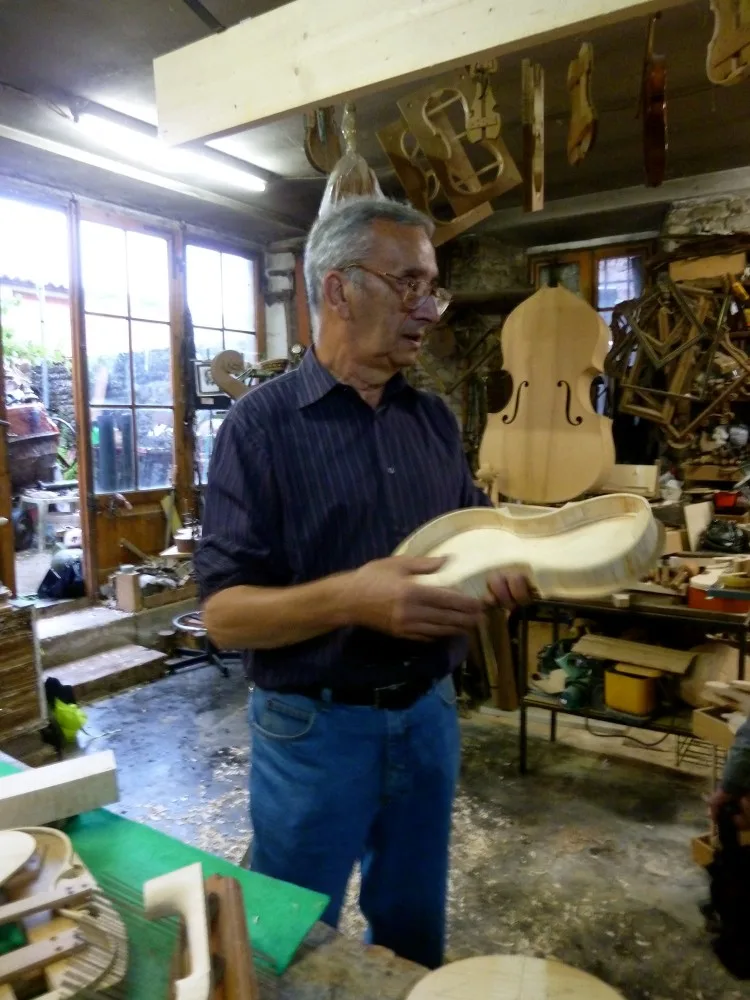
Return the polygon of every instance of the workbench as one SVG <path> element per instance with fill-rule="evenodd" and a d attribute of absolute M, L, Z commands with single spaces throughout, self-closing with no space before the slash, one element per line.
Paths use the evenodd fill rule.
<path fill-rule="evenodd" d="M 531 620 L 552 620 L 552 642 L 558 642 L 561 619 L 565 617 L 585 617 L 628 618 L 634 620 L 654 620 L 666 622 L 682 622 L 709 632 L 728 633 L 736 638 L 738 650 L 737 679 L 744 679 L 748 629 L 750 625 L 750 614 L 744 613 L 715 612 L 684 606 L 641 603 L 618 607 L 607 601 L 586 601 L 543 599 L 521 609 L 517 684 L 520 696 L 519 755 L 519 770 L 522 775 L 527 774 L 528 708 L 543 709 L 550 712 L 549 742 L 556 741 L 557 717 L 559 713 L 599 722 L 616 723 L 620 721 L 604 710 L 587 707 L 576 709 L 565 707 L 557 697 L 528 691 L 527 671 L 528 647 L 528 625 Z M 639 724 L 628 720 L 625 726 L 677 736 L 683 739 L 693 739 L 692 722 L 692 710 L 687 707 L 683 713 L 672 713 L 647 719 Z"/>
<path fill-rule="evenodd" d="M 385 949 L 365 945 L 361 941 L 346 937 L 318 921 L 307 935 L 291 964 L 281 976 L 277 976 L 257 964 L 262 1000 L 361 1000 L 365 997 L 377 997 L 381 1000 L 405 1000 L 416 983 L 428 972 L 425 968 L 397 957 Z M 114 821 L 131 823 L 104 808 L 74 821 L 67 830 L 75 842 L 77 824 L 98 817 L 106 824 L 109 816 Z M 0 762 L 23 768 L 19 762 L 0 751 Z M 243 870 L 222 862 L 224 868 L 232 868 L 240 876 Z M 148 996 L 141 996 L 138 1000 L 149 1000 Z"/>

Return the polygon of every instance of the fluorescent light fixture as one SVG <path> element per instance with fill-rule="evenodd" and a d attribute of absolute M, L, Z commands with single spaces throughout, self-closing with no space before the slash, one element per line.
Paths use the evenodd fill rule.
<path fill-rule="evenodd" d="M 194 151 L 168 148 L 156 137 L 139 128 L 127 126 L 102 115 L 85 112 L 79 116 L 78 124 L 93 138 L 111 149 L 128 157 L 138 160 L 152 168 L 164 173 L 189 175 L 207 180 L 214 180 L 246 191 L 263 192 L 266 187 L 266 181 L 245 168 L 236 168 L 229 164 Z"/>

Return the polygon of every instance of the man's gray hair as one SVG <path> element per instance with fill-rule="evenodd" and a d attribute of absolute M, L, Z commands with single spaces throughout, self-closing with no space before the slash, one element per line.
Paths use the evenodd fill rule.
<path fill-rule="evenodd" d="M 352 263 L 364 261 L 372 248 L 373 236 L 373 223 L 380 220 L 424 229 L 430 238 L 434 234 L 435 224 L 425 215 L 407 204 L 388 199 L 371 197 L 351 197 L 332 207 L 313 224 L 306 242 L 304 260 L 304 273 L 313 331 L 317 335 L 319 323 L 323 281 L 327 273 Z"/>

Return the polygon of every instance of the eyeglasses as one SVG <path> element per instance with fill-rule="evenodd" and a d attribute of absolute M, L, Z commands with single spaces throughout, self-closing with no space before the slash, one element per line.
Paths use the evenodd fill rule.
<path fill-rule="evenodd" d="M 374 269 L 359 263 L 352 263 L 338 269 L 343 271 L 355 269 L 364 271 L 381 279 L 400 295 L 403 307 L 410 313 L 423 304 L 426 299 L 430 297 L 434 298 L 438 318 L 443 315 L 451 302 L 452 294 L 446 289 L 439 286 L 436 281 L 430 281 L 409 276 L 400 276 Z"/>

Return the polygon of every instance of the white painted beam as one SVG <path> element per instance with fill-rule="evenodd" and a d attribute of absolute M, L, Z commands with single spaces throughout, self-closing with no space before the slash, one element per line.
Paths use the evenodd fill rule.
<path fill-rule="evenodd" d="M 0 778 L 0 829 L 41 826 L 113 803 L 119 798 L 114 754 L 109 750 L 37 768 L 25 770 Z"/>
<path fill-rule="evenodd" d="M 170 145 L 217 137 L 317 105 L 328 104 L 438 74 L 473 61 L 530 50 L 535 46 L 685 4 L 687 0 L 463 0 L 295 0 L 267 13 L 155 59 L 154 70 L 160 135 Z"/>
<path fill-rule="evenodd" d="M 521 208 L 503 209 L 496 212 L 480 228 L 486 232 L 500 232 L 507 229 L 532 228 L 548 222 L 578 218 L 613 211 L 632 209 L 653 205 L 669 205 L 689 199 L 718 197 L 750 191 L 750 166 L 665 181 L 658 189 L 642 185 L 600 192 L 547 202 L 543 210 L 532 214 L 524 212 Z"/>

